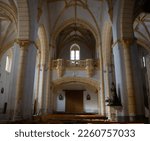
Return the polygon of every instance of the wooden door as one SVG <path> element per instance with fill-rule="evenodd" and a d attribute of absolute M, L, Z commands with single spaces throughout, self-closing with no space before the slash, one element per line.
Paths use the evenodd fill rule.
<path fill-rule="evenodd" d="M 66 113 L 82 113 L 83 111 L 83 91 L 81 90 L 67 90 L 66 93 Z"/>

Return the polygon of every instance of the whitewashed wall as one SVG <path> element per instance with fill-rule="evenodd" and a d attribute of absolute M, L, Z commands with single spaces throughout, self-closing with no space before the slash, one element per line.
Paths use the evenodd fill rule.
<path fill-rule="evenodd" d="M 97 94 L 90 90 L 86 90 L 88 91 L 84 91 L 83 96 L 83 112 L 86 113 L 97 113 L 98 111 Z M 55 105 L 56 103 L 55 111 L 58 112 L 65 112 L 65 106 L 66 102 L 65 93 L 64 91 L 58 91 L 57 94 L 56 93 L 54 100 L 56 101 Z M 59 97 L 60 93 L 63 97 L 63 100 L 59 100 Z M 91 98 L 90 100 L 87 100 L 87 95 L 89 94 Z"/>
<path fill-rule="evenodd" d="M 56 111 L 59 112 L 65 112 L 65 105 L 66 101 L 65 96 L 65 92 L 63 91 L 59 91 L 56 95 L 55 100 L 56 98 Z M 63 97 L 63 100 L 59 100 L 59 97 L 60 93 Z"/>
<path fill-rule="evenodd" d="M 3 56 L 0 62 L 0 75 L 1 73 L 0 80 L 0 113 L 4 112 L 3 111 L 4 105 L 4 103 L 8 103 L 9 90 L 10 80 L 10 76 L 11 74 L 5 70 L 6 63 L 7 51 Z M 1 93 L 1 89 L 4 88 L 4 93 Z"/>
<path fill-rule="evenodd" d="M 87 113 L 98 113 L 98 95 L 97 94 L 93 92 L 88 90 L 89 91 L 85 91 L 83 96 L 84 102 L 84 112 Z M 89 100 L 87 100 L 87 95 L 90 95 L 91 99 Z"/>
<path fill-rule="evenodd" d="M 5 89 L 3 96 L 1 93 L 0 96 L 0 110 L 1 108 L 0 117 L 2 119 L 12 119 L 13 112 L 14 108 L 16 93 L 16 86 L 17 70 L 18 63 L 19 57 L 18 59 L 19 53 L 19 49 L 15 43 L 13 48 L 12 46 L 12 52 L 13 56 L 12 59 L 11 72 L 9 73 L 5 71 L 6 60 L 7 52 L 5 53 L 0 61 L 0 66 L 1 64 L 0 70 L 1 74 L 0 81 L 0 90 L 3 86 L 4 87 L 4 91 Z M 1 112 L 3 111 L 5 101 L 6 103 L 7 101 L 7 109 L 6 114 L 2 114 Z"/>

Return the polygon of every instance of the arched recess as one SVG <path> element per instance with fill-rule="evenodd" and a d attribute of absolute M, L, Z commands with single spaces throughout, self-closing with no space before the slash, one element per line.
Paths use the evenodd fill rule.
<path fill-rule="evenodd" d="M 60 85 L 69 83 L 73 82 L 77 83 L 76 82 L 85 84 L 89 86 L 93 87 L 97 89 L 97 91 L 100 90 L 100 85 L 98 81 L 91 79 L 87 78 L 75 77 L 64 77 L 66 78 L 59 79 L 52 82 L 53 83 L 53 87 L 54 89 L 60 86 Z"/>
<path fill-rule="evenodd" d="M 98 113 L 98 110 L 100 105 L 98 105 L 98 96 L 100 88 L 99 86 L 100 86 L 99 82 L 91 79 L 79 77 L 67 77 L 56 80 L 55 80 L 51 83 L 53 84 L 52 87 L 52 107 L 53 111 L 60 112 L 58 111 L 70 113 L 70 111 L 74 113 L 77 113 L 73 110 L 75 109 L 69 108 L 69 112 L 67 107 L 72 107 L 73 104 L 78 110 L 77 106 L 78 107 L 80 107 L 78 112 L 80 113 L 82 110 L 82 113 Z M 63 96 L 63 99 L 61 100 L 60 101 L 59 96 Z M 72 105 L 68 105 L 68 101 L 70 103 L 71 101 Z"/>
<path fill-rule="evenodd" d="M 53 48 L 54 46 L 55 48 L 56 43 L 56 39 L 59 34 L 63 29 L 71 24 L 75 23 L 75 22 L 81 25 L 82 26 L 87 29 L 94 35 L 96 42 L 96 44 L 100 43 L 100 38 L 101 40 L 100 35 L 92 25 L 80 19 L 78 19 L 75 21 L 75 19 L 70 19 L 66 21 L 63 22 L 65 23 L 62 23 L 60 27 L 56 28 L 52 34 L 52 37 L 50 42 Z"/>
<path fill-rule="evenodd" d="M 85 21 L 78 18 L 78 19 L 74 20 L 76 19 L 70 19 L 65 21 L 61 24 L 62 26 L 57 27 L 51 35 L 52 35 L 51 37 L 50 44 L 52 48 L 53 52 L 53 57 L 55 57 L 56 48 L 56 44 L 57 38 L 59 34 L 63 29 L 67 27 L 71 24 L 77 23 L 78 24 L 82 27 L 89 30 L 93 35 L 95 39 L 95 43 L 96 53 L 95 58 L 98 59 L 99 59 L 100 65 L 100 70 L 103 70 L 103 60 L 102 53 L 101 38 L 100 33 L 90 24 Z M 100 108 L 104 110 L 101 111 L 101 114 L 104 114 L 105 108 L 104 103 L 105 105 L 104 100 L 104 95 L 103 88 L 104 90 L 103 83 L 104 85 L 103 75 L 103 71 L 100 71 L 100 80 L 98 80 L 102 83 L 100 83 L 101 91 L 99 91 L 99 104 L 100 104 L 102 105 L 98 107 L 102 107 Z M 100 114 L 100 111 L 99 112 Z"/>

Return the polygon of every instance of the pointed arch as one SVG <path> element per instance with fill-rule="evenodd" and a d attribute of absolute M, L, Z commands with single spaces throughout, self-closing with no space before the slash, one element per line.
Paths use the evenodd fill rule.
<path fill-rule="evenodd" d="M 75 21 L 74 19 L 70 19 L 70 20 L 63 21 L 65 22 L 61 24 L 61 26 L 54 30 L 53 34 L 52 32 L 51 45 L 55 47 L 55 45 L 56 39 L 61 31 L 65 28 L 71 24 L 75 23 L 76 22 L 90 31 L 93 35 L 96 41 L 96 44 L 99 44 L 100 42 L 100 38 L 101 40 L 99 32 L 90 24 L 83 20 L 79 19 L 78 19 Z"/>
<path fill-rule="evenodd" d="M 38 35 L 40 43 L 41 47 L 40 45 L 41 59 L 41 64 L 45 64 L 46 58 L 46 54 L 48 50 L 47 36 L 46 33 L 44 25 L 40 25 L 38 29 Z"/>
<path fill-rule="evenodd" d="M 66 78 L 62 78 L 54 81 L 53 82 L 54 89 L 56 87 L 60 87 L 58 86 L 65 84 L 74 82 L 72 83 L 81 83 L 89 86 L 97 89 L 98 91 L 100 89 L 100 85 L 98 81 L 92 79 L 79 77 L 64 77 Z"/>

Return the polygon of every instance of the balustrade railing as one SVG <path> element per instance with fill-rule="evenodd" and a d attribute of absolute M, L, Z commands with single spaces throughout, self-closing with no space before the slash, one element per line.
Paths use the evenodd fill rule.
<path fill-rule="evenodd" d="M 86 68 L 87 64 L 87 60 L 89 60 L 89 59 L 83 60 L 69 60 L 58 59 L 56 60 L 52 60 L 52 67 L 50 68 L 57 68 L 58 66 L 58 64 L 59 60 L 62 60 L 63 64 L 61 65 L 66 68 L 75 68 L 73 67 L 84 68 L 82 69 Z M 99 60 L 95 60 L 91 59 L 90 60 L 92 60 L 92 64 L 91 64 L 94 68 L 98 68 L 99 66 Z"/>
<path fill-rule="evenodd" d="M 65 71 L 65 69 L 73 68 L 82 69 L 87 71 L 88 76 L 92 76 L 95 69 L 99 69 L 99 60 L 90 59 L 82 60 L 70 60 L 59 59 L 55 60 L 52 60 L 51 67 L 52 69 L 56 69 L 58 73 L 59 76 L 62 76 L 64 71 Z"/>

